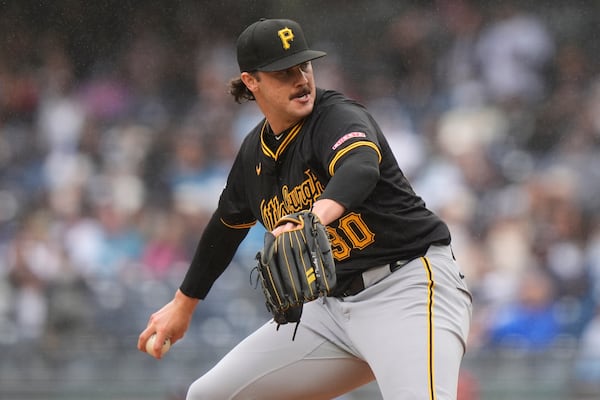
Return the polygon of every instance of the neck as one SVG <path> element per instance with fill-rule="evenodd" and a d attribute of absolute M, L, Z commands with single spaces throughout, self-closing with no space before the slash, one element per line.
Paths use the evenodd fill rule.
<path fill-rule="evenodd" d="M 266 118 L 269 129 L 269 133 L 270 133 L 276 137 L 281 135 L 287 130 L 293 126 L 299 123 L 301 120 L 281 122 L 279 123 L 274 123 L 268 118 Z"/>
<path fill-rule="evenodd" d="M 293 119 L 288 116 L 287 118 L 279 113 L 274 112 L 263 107 L 261 102 L 257 98 L 256 102 L 265 118 L 267 122 L 269 129 L 270 133 L 276 136 L 279 135 L 289 128 L 298 123 L 302 119 Z"/>
<path fill-rule="evenodd" d="M 273 122 L 268 118 L 267 117 L 267 122 L 270 128 L 270 131 L 273 135 L 278 136 L 285 132 L 287 130 L 291 127 L 297 124 L 300 120 L 294 121 L 282 121 L 278 123 L 277 122 Z"/>

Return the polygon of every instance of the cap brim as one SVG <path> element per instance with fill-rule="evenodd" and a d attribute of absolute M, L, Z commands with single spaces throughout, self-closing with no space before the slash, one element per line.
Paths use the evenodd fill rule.
<path fill-rule="evenodd" d="M 303 51 L 296 53 L 273 62 L 261 67 L 257 68 L 258 71 L 270 72 L 284 70 L 303 63 L 309 61 L 320 58 L 326 56 L 327 53 L 321 51 L 309 50 L 303 50 Z"/>

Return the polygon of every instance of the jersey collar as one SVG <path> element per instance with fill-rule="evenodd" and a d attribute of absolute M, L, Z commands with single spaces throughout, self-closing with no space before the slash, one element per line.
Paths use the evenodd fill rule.
<path fill-rule="evenodd" d="M 287 132 L 283 134 L 283 138 L 279 140 L 275 148 L 272 148 L 267 144 L 272 141 L 266 139 L 266 135 L 272 134 L 269 129 L 267 120 L 265 118 L 260 134 L 261 148 L 263 152 L 267 157 L 271 158 L 276 161 L 278 160 L 285 150 L 298 134 L 302 128 L 304 123 L 304 119 L 299 122 L 291 127 Z"/>

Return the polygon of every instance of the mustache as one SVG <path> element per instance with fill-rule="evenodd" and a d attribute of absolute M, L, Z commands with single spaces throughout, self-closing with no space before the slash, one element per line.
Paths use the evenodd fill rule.
<path fill-rule="evenodd" d="M 309 95 L 311 92 L 311 90 L 309 86 L 307 85 L 305 86 L 304 86 L 299 90 L 290 96 L 290 100 L 301 97 L 305 95 Z"/>

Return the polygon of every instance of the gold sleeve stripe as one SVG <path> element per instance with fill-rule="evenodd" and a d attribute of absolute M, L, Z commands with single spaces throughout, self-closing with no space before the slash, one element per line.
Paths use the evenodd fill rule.
<path fill-rule="evenodd" d="M 250 228 L 255 225 L 257 221 L 256 220 L 252 222 L 244 224 L 237 224 L 235 225 L 229 224 L 222 219 L 219 220 L 223 223 L 223 224 L 229 228 L 236 229 L 245 229 Z"/>
<path fill-rule="evenodd" d="M 428 368 L 429 372 L 428 376 L 429 398 L 431 400 L 436 400 L 437 396 L 435 391 L 434 366 L 434 349 L 435 351 L 434 342 L 434 317 L 433 313 L 434 307 L 434 291 L 435 285 L 433 277 L 433 272 L 428 257 L 420 257 L 426 273 L 428 282 L 427 291 L 428 301 L 427 305 L 428 329 Z"/>
<path fill-rule="evenodd" d="M 364 141 L 360 141 L 352 144 L 344 148 L 337 153 L 334 157 L 329 166 L 329 172 L 330 176 L 333 176 L 335 171 L 335 165 L 345 154 L 354 149 L 361 146 L 366 146 L 370 147 L 375 150 L 381 163 L 382 157 L 379 148 L 372 142 Z"/>

